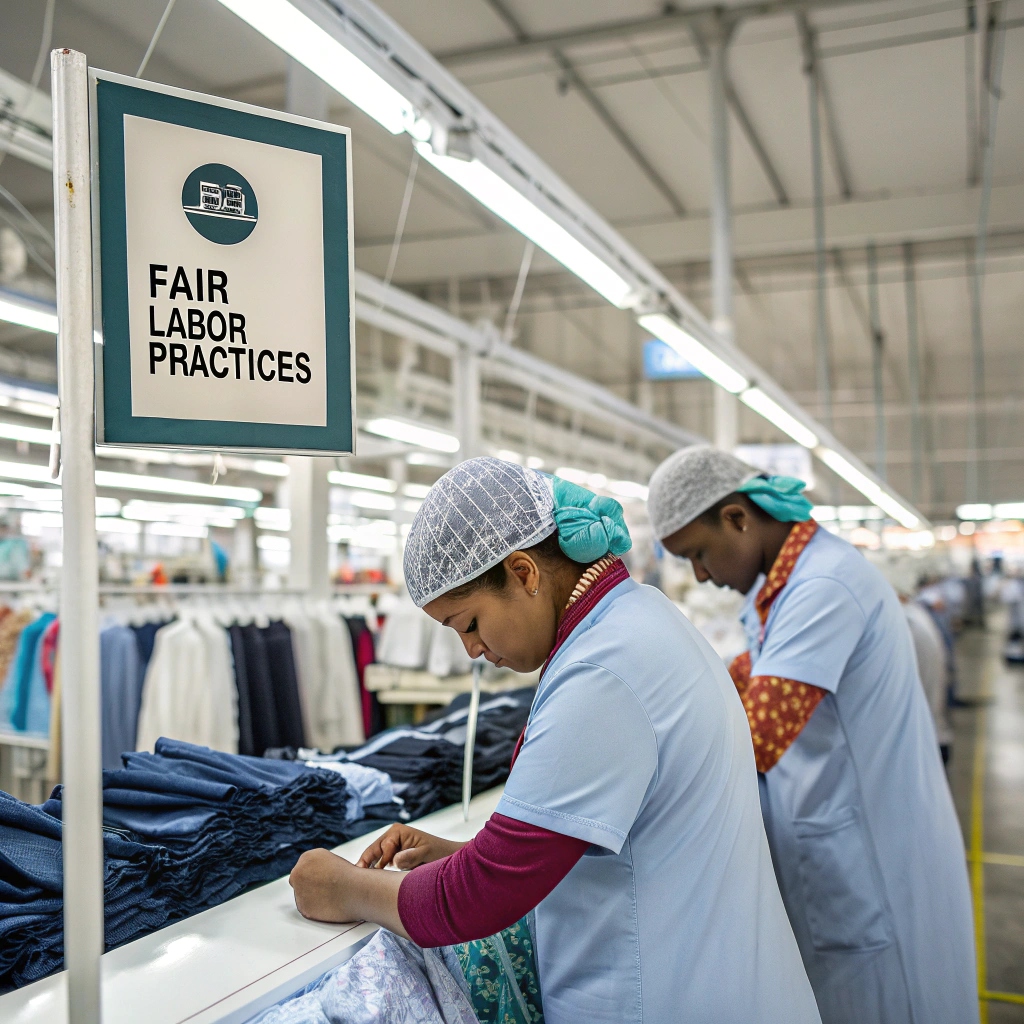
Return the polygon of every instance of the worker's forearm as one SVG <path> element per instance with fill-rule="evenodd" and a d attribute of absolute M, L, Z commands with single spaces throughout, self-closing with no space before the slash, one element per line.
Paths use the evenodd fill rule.
<path fill-rule="evenodd" d="M 392 870 L 376 870 L 363 868 L 350 873 L 350 904 L 355 917 L 378 924 L 405 938 L 409 937 L 402 923 L 398 910 L 398 893 L 405 873 Z"/>

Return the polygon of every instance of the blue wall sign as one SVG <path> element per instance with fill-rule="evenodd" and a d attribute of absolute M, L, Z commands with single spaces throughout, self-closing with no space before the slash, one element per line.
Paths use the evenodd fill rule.
<path fill-rule="evenodd" d="M 684 379 L 702 377 L 701 373 L 670 346 L 659 339 L 650 339 L 644 343 L 643 356 L 645 377 L 649 380 Z"/>

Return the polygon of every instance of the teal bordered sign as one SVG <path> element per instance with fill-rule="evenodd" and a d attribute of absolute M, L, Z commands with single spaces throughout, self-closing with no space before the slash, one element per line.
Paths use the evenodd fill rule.
<path fill-rule="evenodd" d="M 93 70 L 90 74 L 97 324 L 102 341 L 97 390 L 97 440 L 103 444 L 283 453 L 352 454 L 354 437 L 354 347 L 350 137 L 346 128 Z"/>

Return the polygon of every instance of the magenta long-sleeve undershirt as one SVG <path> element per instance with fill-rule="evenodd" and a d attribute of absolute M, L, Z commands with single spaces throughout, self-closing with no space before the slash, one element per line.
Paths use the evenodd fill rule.
<path fill-rule="evenodd" d="M 550 894 L 584 854 L 590 844 L 584 841 L 494 813 L 476 838 L 454 854 L 412 870 L 403 880 L 398 895 L 398 913 L 408 934 L 419 946 L 434 947 L 464 942 L 493 935 L 515 923 Z"/>

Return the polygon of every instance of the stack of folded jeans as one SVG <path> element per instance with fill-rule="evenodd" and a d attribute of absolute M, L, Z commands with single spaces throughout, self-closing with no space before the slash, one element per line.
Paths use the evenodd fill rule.
<path fill-rule="evenodd" d="M 155 753 L 123 754 L 124 769 L 103 772 L 105 866 L 106 942 L 108 949 L 233 897 L 248 886 L 285 875 L 306 848 L 337 845 L 399 818 L 389 781 L 378 773 L 366 773 L 357 781 L 361 792 L 381 802 L 364 806 L 349 787 L 344 774 L 292 763 L 222 753 L 174 740 L 159 739 Z M 27 983 L 60 967 L 62 960 L 62 911 L 61 790 L 58 786 L 48 802 L 37 808 L 7 797 L 0 801 L 0 991 Z"/>
<path fill-rule="evenodd" d="M 306 764 L 341 760 L 374 768 L 389 775 L 394 785 L 394 793 L 404 801 L 407 820 L 417 818 L 459 801 L 461 796 L 469 694 L 462 694 L 430 720 L 416 727 L 399 726 L 380 733 L 363 746 L 351 751 L 321 756 Z M 473 790 L 475 794 L 499 784 L 507 779 L 515 746 L 527 720 L 535 692 L 535 688 L 522 688 L 483 699 L 480 706 L 474 752 Z M 276 751 L 274 756 L 290 756 L 286 751 Z"/>

